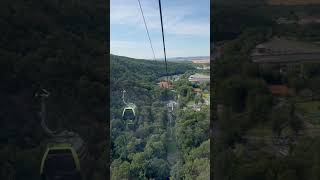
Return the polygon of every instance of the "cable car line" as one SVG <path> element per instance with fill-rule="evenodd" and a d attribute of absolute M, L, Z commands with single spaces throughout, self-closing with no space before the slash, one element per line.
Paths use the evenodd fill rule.
<path fill-rule="evenodd" d="M 46 99 L 51 95 L 46 89 L 42 89 L 34 95 L 41 98 L 41 113 L 40 111 L 41 119 L 41 126 L 47 135 L 48 134 L 50 136 L 48 140 L 47 146 L 42 158 L 40 166 L 40 174 L 41 180 L 62 179 L 79 180 L 83 179 L 80 166 L 80 161 L 84 160 L 86 156 L 87 150 L 86 145 L 82 138 L 76 133 L 72 131 L 65 130 L 60 132 L 51 130 L 48 126 L 46 120 Z"/>
<path fill-rule="evenodd" d="M 136 117 L 136 106 L 134 103 L 130 103 L 125 100 L 125 96 L 126 90 L 123 89 L 122 92 L 122 100 L 125 105 L 125 106 L 122 113 L 122 120 L 126 121 L 127 127 L 127 128 L 134 127 L 136 122 L 135 123 Z M 166 73 L 166 77 L 167 83 L 169 83 L 168 76 L 168 68 L 167 61 L 165 44 L 164 33 L 163 23 L 162 14 L 161 1 L 159 0 L 159 5 L 161 24 L 162 38 L 164 54 L 165 66 Z M 154 56 L 154 60 L 155 60 L 155 56 L 153 47 L 149 32 L 147 26 L 144 15 L 143 10 L 141 5 L 140 0 L 138 0 L 141 12 L 145 26 L 146 30 L 149 40 L 152 51 Z M 165 96 L 168 97 L 167 93 L 167 89 L 165 92 Z"/>
<path fill-rule="evenodd" d="M 40 114 L 41 118 L 41 125 L 42 129 L 46 132 L 45 133 L 51 137 L 54 137 L 56 133 L 56 131 L 51 130 L 48 126 L 46 122 L 46 108 L 45 103 L 46 99 L 50 96 L 50 93 L 45 89 L 41 89 L 41 91 L 36 93 L 35 96 L 36 97 L 40 97 L 41 99 L 41 110 Z"/>
<path fill-rule="evenodd" d="M 122 94 L 123 92 L 122 97 L 123 102 L 126 106 L 128 104 L 125 100 L 125 96 L 126 90 L 123 89 Z"/>
<path fill-rule="evenodd" d="M 163 24 L 162 11 L 161 4 L 161 0 L 158 0 L 159 4 L 160 17 L 161 21 L 161 23 L 162 37 L 163 43 L 164 55 L 165 61 L 166 71 L 166 75 L 167 83 L 169 83 L 168 79 L 168 75 L 167 62 L 166 53 L 165 42 L 164 35 Z"/>
<path fill-rule="evenodd" d="M 168 68 L 166 52 L 165 41 L 164 35 L 163 20 L 162 13 L 161 0 L 158 0 L 159 4 L 160 17 L 161 21 L 162 38 L 163 44 L 164 58 L 165 60 L 166 80 L 168 84 L 168 88 L 169 88 L 169 81 Z M 166 114 L 169 119 L 169 127 L 167 128 L 170 128 L 170 136 L 169 141 L 173 140 L 175 143 L 176 145 L 177 143 L 176 138 L 177 140 L 176 133 L 173 133 L 172 128 L 173 130 L 172 118 L 173 112 L 169 112 L 167 108 L 166 110 Z M 169 100 L 168 94 L 168 90 L 169 89 L 165 89 L 165 97 L 166 97 L 165 101 L 168 102 Z M 180 152 L 179 150 L 177 151 L 178 157 L 180 157 Z M 175 137 L 172 140 L 172 137 L 170 137 L 174 134 Z"/>
<path fill-rule="evenodd" d="M 149 38 L 150 45 L 153 53 L 154 62 L 156 60 L 155 55 L 155 54 L 152 43 L 148 29 L 147 24 L 145 20 L 144 14 L 143 11 L 140 0 L 138 0 L 140 9 L 143 19 L 144 23 L 148 38 Z"/>

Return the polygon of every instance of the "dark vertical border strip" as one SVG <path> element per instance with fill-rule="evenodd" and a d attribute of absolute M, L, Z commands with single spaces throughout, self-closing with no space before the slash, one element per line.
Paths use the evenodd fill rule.
<path fill-rule="evenodd" d="M 209 137 L 210 135 L 210 179 L 213 179 L 213 156 L 212 152 L 213 148 L 213 125 L 213 119 L 214 115 L 213 110 L 214 105 L 213 104 L 213 94 L 214 96 L 213 89 L 214 85 L 213 66 L 212 60 L 213 54 L 212 43 L 213 45 L 213 36 L 212 34 L 213 22 L 212 14 L 213 16 L 212 10 L 213 12 L 213 6 L 214 0 L 210 0 L 210 129 L 209 133 L 210 131 Z"/>
<path fill-rule="evenodd" d="M 110 155 L 111 144 L 110 135 L 110 0 L 106 0 L 107 4 L 106 21 L 106 52 L 104 60 L 106 60 L 106 72 L 107 70 L 106 77 L 106 103 L 106 148 L 107 157 L 106 168 L 106 179 L 110 179 L 110 164 L 111 166 Z"/>
<path fill-rule="evenodd" d="M 214 68 L 214 59 L 215 55 L 213 54 L 214 52 L 214 34 L 213 34 L 216 24 L 215 26 L 214 18 L 215 0 L 210 0 L 210 179 L 214 179 L 214 161 L 215 159 L 213 150 L 214 150 L 214 125 L 213 127 L 214 121 L 218 120 L 217 119 L 217 115 L 216 111 L 217 107 L 216 102 L 214 97 L 216 90 L 216 85 L 214 73 L 215 73 Z"/>

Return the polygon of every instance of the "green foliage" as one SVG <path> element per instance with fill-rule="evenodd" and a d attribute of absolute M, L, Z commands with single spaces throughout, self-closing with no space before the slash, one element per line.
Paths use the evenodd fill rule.
<path fill-rule="evenodd" d="M 155 158 L 153 158 L 150 163 L 150 173 L 149 177 L 156 177 L 155 179 L 161 180 L 162 179 L 166 179 L 168 177 L 169 171 L 169 166 L 166 160 Z"/>
<path fill-rule="evenodd" d="M 110 75 L 111 79 L 110 83 L 111 101 L 110 100 L 111 108 L 111 114 L 115 116 L 116 118 L 120 118 L 122 112 L 118 110 L 123 108 L 121 97 L 123 88 L 127 91 L 126 96 L 126 100 L 129 102 L 134 102 L 138 107 L 144 105 L 148 104 L 148 106 L 151 106 L 150 102 L 152 102 L 156 99 L 164 100 L 164 98 L 172 98 L 172 93 L 168 91 L 158 88 L 156 83 L 158 79 L 166 75 L 165 66 L 162 61 L 139 60 L 115 55 L 110 55 L 110 68 L 111 70 Z M 192 65 L 184 63 L 173 63 L 169 62 L 168 67 L 168 74 L 171 75 L 182 74 L 189 70 L 193 70 L 194 68 Z"/>
<path fill-rule="evenodd" d="M 319 138 L 299 138 L 295 137 L 303 128 L 304 122 L 298 116 L 294 101 L 297 97 L 280 97 L 271 94 L 267 84 L 284 84 L 296 90 L 297 94 L 307 89 L 312 91 L 312 99 L 318 98 L 319 92 L 319 63 L 308 63 L 292 65 L 286 70 L 280 72 L 278 67 L 274 65 L 261 64 L 257 65 L 251 61 L 250 54 L 255 46 L 275 36 L 282 36 L 305 41 L 319 41 L 319 25 L 307 25 L 303 26 L 295 24 L 289 25 L 277 25 L 273 21 L 280 17 L 286 17 L 290 19 L 296 19 L 300 16 L 315 14 L 319 10 L 320 6 L 309 5 L 303 6 L 274 6 L 264 5 L 265 1 L 217 1 L 212 7 L 219 6 L 214 13 L 212 33 L 214 42 L 223 41 L 222 56 L 214 60 L 215 96 L 215 101 L 220 107 L 217 121 L 215 122 L 217 141 L 213 143 L 215 148 L 211 153 L 214 158 L 214 166 L 213 171 L 214 179 L 256 180 L 291 179 L 318 179 L 318 159 L 319 155 L 317 151 Z M 289 138 L 288 145 L 281 145 L 289 148 L 288 155 L 279 156 L 280 149 L 266 137 L 262 136 L 252 137 L 253 132 L 269 132 L 272 127 L 273 133 L 269 135 L 275 137 L 289 135 L 284 132 L 290 132 L 294 142 Z"/>
<path fill-rule="evenodd" d="M 13 173 L 15 179 L 38 179 L 40 160 L 44 150 L 43 143 L 47 140 L 40 126 L 40 119 L 38 115 L 40 108 L 40 101 L 33 95 L 41 88 L 47 89 L 51 94 L 47 104 L 49 126 L 54 129 L 67 129 L 76 131 L 85 140 L 88 147 L 88 158 L 97 162 L 92 164 L 93 170 L 87 172 L 87 176 L 93 177 L 94 172 L 97 177 L 105 177 L 105 164 L 98 164 L 100 160 L 107 161 L 103 154 L 105 147 L 100 144 L 106 144 L 105 137 L 105 123 L 106 111 L 105 107 L 107 71 L 107 64 L 104 56 L 106 44 L 105 40 L 105 13 L 108 7 L 101 0 L 87 1 L 69 1 L 47 0 L 22 1 L 16 0 L 2 0 L 0 4 L 0 24 L 2 37 L 0 41 L 0 78 L 2 84 L 0 88 L 0 103 L 1 111 L 0 115 L 2 132 L 0 134 L 0 150 L 3 156 L 9 156 L 9 152 L 14 152 L 20 156 L 0 164 L 0 169 L 6 168 L 9 174 Z M 13 144 L 9 151 L 2 151 L 9 144 Z M 9 179 L 13 178 L 1 174 L 0 179 Z M 89 131 L 94 130 L 96 134 L 92 135 Z"/>
<path fill-rule="evenodd" d="M 176 134 L 179 146 L 183 152 L 187 152 L 191 150 L 191 149 L 200 145 L 200 143 L 207 139 L 209 131 L 209 113 L 208 109 L 198 112 L 192 111 L 188 112 L 184 111 L 179 112 L 176 126 L 175 127 Z"/>
<path fill-rule="evenodd" d="M 210 157 L 210 141 L 208 140 L 203 142 L 200 146 L 191 150 L 189 154 L 186 158 L 186 162 L 183 166 L 182 168 L 184 172 L 184 176 L 182 176 L 186 179 L 193 179 L 202 180 L 206 179 L 211 176 L 210 175 L 210 169 L 209 165 Z"/>
<path fill-rule="evenodd" d="M 182 99 L 177 100 L 187 102 L 193 99 L 192 85 L 186 80 L 188 72 L 193 71 L 194 67 L 187 63 L 169 63 L 168 70 L 170 75 L 182 74 L 182 79 L 174 83 L 174 91 L 160 88 L 156 83 L 165 75 L 165 67 L 163 62 L 133 59 L 119 56 L 111 55 L 111 126 L 112 148 L 112 179 L 165 179 L 171 176 L 179 178 L 183 177 L 186 172 L 180 169 L 181 174 L 176 174 L 170 166 L 177 167 L 177 163 L 169 162 L 169 140 L 172 144 L 174 136 L 178 137 L 178 134 L 171 134 L 170 128 L 174 129 L 175 123 L 169 121 L 169 113 L 166 107 L 167 100 L 176 100 L 178 93 Z M 206 140 L 208 136 L 209 120 L 205 113 L 209 114 L 208 108 L 203 112 L 185 117 L 183 113 L 179 114 L 175 114 L 170 118 L 177 122 L 176 118 L 182 121 L 187 118 L 194 120 L 193 125 L 189 125 L 192 130 L 188 132 L 191 136 L 194 132 L 196 136 L 192 138 L 191 143 L 186 143 L 191 147 L 185 152 L 187 155 L 191 148 L 195 148 L 200 145 L 202 141 Z M 134 103 L 137 107 L 135 123 L 137 128 L 131 129 L 126 128 L 126 122 L 120 120 L 122 111 L 124 105 L 122 99 L 122 89 L 126 89 L 126 101 Z M 209 166 L 208 156 L 206 160 L 197 163 L 207 163 L 203 166 Z M 189 140 L 178 139 L 183 142 Z M 199 115 L 198 120 L 193 119 Z M 198 128 L 194 123 L 200 124 Z M 172 146 L 176 146 L 174 142 Z M 181 163 L 182 166 L 186 163 Z"/>
<path fill-rule="evenodd" d="M 113 161 L 111 165 L 112 172 L 111 175 L 112 173 L 111 179 L 120 180 L 124 179 L 128 179 L 129 178 L 130 164 L 130 163 L 126 161 L 122 162 L 121 160 L 117 159 Z"/>

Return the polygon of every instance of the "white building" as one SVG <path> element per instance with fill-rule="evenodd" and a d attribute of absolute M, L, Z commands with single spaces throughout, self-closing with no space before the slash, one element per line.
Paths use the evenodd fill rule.
<path fill-rule="evenodd" d="M 210 76 L 196 73 L 196 74 L 190 76 L 188 79 L 190 82 L 209 82 L 210 80 Z"/>

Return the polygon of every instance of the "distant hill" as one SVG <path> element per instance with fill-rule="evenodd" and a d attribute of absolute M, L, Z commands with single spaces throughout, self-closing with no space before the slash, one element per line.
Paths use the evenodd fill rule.
<path fill-rule="evenodd" d="M 210 58 L 210 56 L 194 56 L 192 57 L 180 57 L 168 58 L 168 61 L 187 61 L 202 60 L 209 60 Z"/>

